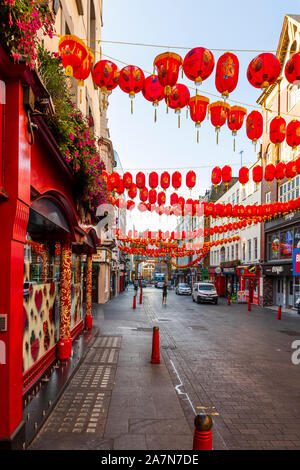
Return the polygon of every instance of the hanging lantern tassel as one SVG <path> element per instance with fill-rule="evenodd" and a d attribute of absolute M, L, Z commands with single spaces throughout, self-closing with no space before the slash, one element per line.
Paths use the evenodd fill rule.
<path fill-rule="evenodd" d="M 180 114 L 178 114 L 178 128 L 180 128 Z"/>
<path fill-rule="evenodd" d="M 133 114 L 133 100 L 131 100 L 131 114 Z"/>
<path fill-rule="evenodd" d="M 82 88 L 80 88 L 80 104 L 82 104 Z"/>
<path fill-rule="evenodd" d="M 233 149 L 235 153 L 235 138 L 234 136 L 233 143 Z"/>
<path fill-rule="evenodd" d="M 219 139 L 218 138 L 219 132 L 219 128 L 216 127 L 216 142 L 218 146 Z"/>
<path fill-rule="evenodd" d="M 186 118 L 187 120 L 189 116 L 188 115 L 188 108 L 186 108 Z"/>
<path fill-rule="evenodd" d="M 199 143 L 199 129 L 197 129 L 197 143 Z"/>
<path fill-rule="evenodd" d="M 157 122 L 157 108 L 155 108 L 154 118 L 154 122 Z"/>

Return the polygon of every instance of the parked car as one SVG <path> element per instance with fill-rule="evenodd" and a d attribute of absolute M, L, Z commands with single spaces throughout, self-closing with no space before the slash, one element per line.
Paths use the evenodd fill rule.
<path fill-rule="evenodd" d="M 176 287 L 175 291 L 176 295 L 191 295 L 191 288 L 188 284 L 184 283 L 179 283 Z"/>
<path fill-rule="evenodd" d="M 200 282 L 196 283 L 195 283 L 193 287 L 192 298 L 193 301 L 198 303 L 205 302 L 211 302 L 215 304 L 219 303 L 218 302 L 218 295 L 215 287 L 213 283 L 209 283 Z"/>
<path fill-rule="evenodd" d="M 147 287 L 148 283 L 146 280 L 142 280 L 141 283 L 142 288 Z"/>
<path fill-rule="evenodd" d="M 157 288 L 161 288 L 162 289 L 165 283 L 164 281 L 159 281 L 156 286 Z"/>

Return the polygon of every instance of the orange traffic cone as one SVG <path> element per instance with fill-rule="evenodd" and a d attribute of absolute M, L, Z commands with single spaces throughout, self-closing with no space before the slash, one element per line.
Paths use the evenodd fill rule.
<path fill-rule="evenodd" d="M 196 416 L 194 422 L 195 427 L 193 443 L 193 450 L 212 450 L 212 427 L 213 423 L 212 422 L 212 418 L 208 415 L 202 414 Z"/>
<path fill-rule="evenodd" d="M 155 364 L 159 364 L 160 362 L 160 357 L 159 338 L 159 327 L 153 327 L 153 333 L 152 352 L 151 363 Z"/>
<path fill-rule="evenodd" d="M 281 320 L 281 306 L 278 307 L 277 320 Z"/>

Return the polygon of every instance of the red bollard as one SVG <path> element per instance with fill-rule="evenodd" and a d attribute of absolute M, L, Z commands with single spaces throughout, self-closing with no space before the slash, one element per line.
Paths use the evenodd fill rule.
<path fill-rule="evenodd" d="M 142 304 L 142 299 L 143 295 L 142 288 L 140 290 L 140 296 L 139 303 Z"/>
<path fill-rule="evenodd" d="M 159 338 L 159 327 L 153 327 L 153 333 L 152 352 L 151 363 L 155 364 L 159 364 L 160 362 L 160 357 Z"/>
<path fill-rule="evenodd" d="M 202 414 L 195 417 L 194 423 L 195 427 L 193 443 L 193 450 L 212 450 L 212 424 L 213 426 L 212 418 L 208 415 Z"/>
<path fill-rule="evenodd" d="M 281 320 L 281 306 L 278 307 L 277 320 Z"/>
<path fill-rule="evenodd" d="M 229 296 L 228 294 L 228 306 L 232 305 L 231 304 L 230 294 Z"/>
<path fill-rule="evenodd" d="M 249 299 L 248 302 L 248 311 L 251 311 L 251 303 Z"/>
<path fill-rule="evenodd" d="M 136 296 L 134 296 L 133 299 L 133 309 L 136 309 Z"/>

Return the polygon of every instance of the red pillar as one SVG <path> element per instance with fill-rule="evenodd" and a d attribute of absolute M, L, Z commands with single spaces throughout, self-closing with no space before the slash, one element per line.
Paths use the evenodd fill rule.
<path fill-rule="evenodd" d="M 63 243 L 61 250 L 61 269 L 60 292 L 60 336 L 58 344 L 58 357 L 61 359 L 66 359 L 70 357 L 72 349 L 71 328 L 71 278 L 72 256 L 72 248 L 71 243 Z"/>
<path fill-rule="evenodd" d="M 91 313 L 92 305 L 92 255 L 88 253 L 87 258 L 87 262 L 86 283 L 86 315 L 85 322 L 86 328 L 91 329 L 92 327 L 92 311 Z"/>
<path fill-rule="evenodd" d="M 23 96 L 21 83 L 17 80 L 12 80 L 6 83 L 5 134 L 3 145 L 3 167 L 5 171 L 1 185 L 8 195 L 8 200 L 0 198 L 0 218 L 2 222 L 0 234 L 0 263 L 1 267 L 0 274 L 1 293 L 0 298 L 0 313 L 7 315 L 7 332 L 0 332 L 1 347 L 5 353 L 4 364 L 0 362 L 0 448 L 21 448 L 24 441 L 24 424 L 22 418 L 22 392 L 23 384 L 22 371 L 23 349 L 23 281 L 24 259 L 24 246 L 29 215 L 30 195 L 30 162 L 31 152 L 26 127 L 27 121 L 22 102 Z"/>

